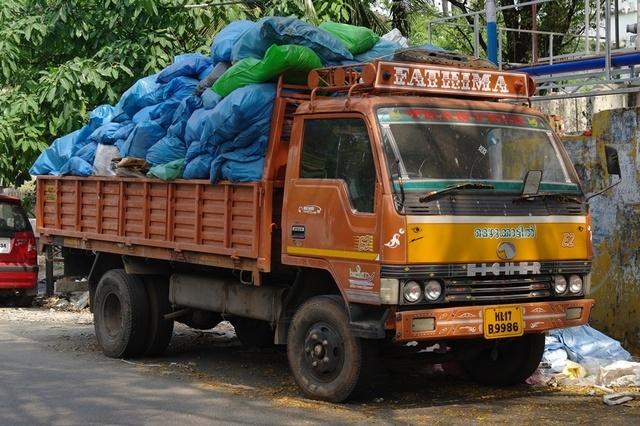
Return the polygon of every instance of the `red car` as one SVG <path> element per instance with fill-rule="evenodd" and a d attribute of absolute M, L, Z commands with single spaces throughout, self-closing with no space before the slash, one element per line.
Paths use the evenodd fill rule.
<path fill-rule="evenodd" d="M 10 297 L 15 299 L 16 303 L 21 306 L 30 306 L 37 292 L 38 269 L 36 240 L 31 225 L 25 212 L 21 206 L 19 199 L 0 194 L 0 298 Z"/>

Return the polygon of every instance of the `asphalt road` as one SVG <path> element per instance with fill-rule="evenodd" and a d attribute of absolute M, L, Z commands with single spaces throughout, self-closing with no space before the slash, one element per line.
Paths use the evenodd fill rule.
<path fill-rule="evenodd" d="M 108 359 L 102 355 L 96 345 L 90 315 L 33 309 L 23 310 L 0 308 L 0 425 L 27 424 L 272 424 L 276 425 L 297 424 L 494 424 L 498 423 L 543 424 L 640 424 L 640 404 L 633 402 L 628 406 L 608 407 L 603 405 L 598 394 L 590 395 L 587 389 L 552 389 L 545 387 L 522 386 L 505 390 L 484 387 L 438 375 L 428 374 L 425 366 L 404 364 L 381 383 L 379 395 L 365 401 L 339 405 L 315 402 L 302 398 L 288 373 L 285 354 L 283 350 L 252 351 L 239 346 L 230 329 L 222 327 L 208 332 L 195 332 L 183 327 L 178 327 L 167 355 L 161 358 L 130 361 Z"/>

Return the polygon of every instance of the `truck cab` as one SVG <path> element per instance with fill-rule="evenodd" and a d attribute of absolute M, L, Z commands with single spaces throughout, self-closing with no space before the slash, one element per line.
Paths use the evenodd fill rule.
<path fill-rule="evenodd" d="M 378 63 L 367 70 L 346 70 L 356 82 L 344 89 L 344 96 L 316 97 L 296 111 L 286 173 L 282 238 L 282 263 L 328 270 L 349 307 L 384 322 L 384 338 L 393 343 L 440 348 L 441 355 L 458 358 L 469 375 L 486 383 L 509 384 L 524 381 L 538 366 L 544 346 L 544 331 L 587 323 L 594 300 L 588 299 L 591 249 L 590 218 L 578 177 L 563 147 L 541 113 L 521 104 L 533 84 L 525 75 L 483 70 L 464 70 L 421 64 Z M 328 69 L 322 77 L 312 75 L 309 82 L 318 81 L 317 91 L 337 92 L 336 79 Z M 312 372 L 328 360 L 324 350 L 319 357 L 302 357 L 300 363 Z M 318 331 L 310 326 L 306 342 Z M 356 330 L 358 320 L 350 319 Z"/>

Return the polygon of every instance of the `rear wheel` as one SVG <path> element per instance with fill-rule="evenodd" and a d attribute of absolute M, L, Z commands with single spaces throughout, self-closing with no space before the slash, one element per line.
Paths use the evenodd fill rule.
<path fill-rule="evenodd" d="M 149 316 L 149 301 L 144 282 L 137 277 L 126 273 L 122 270 L 110 270 L 104 274 L 98 284 L 95 297 L 94 318 L 94 324 L 97 340 L 106 356 L 117 358 L 123 358 L 140 356 L 144 353 L 148 346 Z"/>
<path fill-rule="evenodd" d="M 469 376 L 478 382 L 493 385 L 513 385 L 523 382 L 535 372 L 539 365 L 543 355 L 545 339 L 544 334 L 528 334 L 518 338 L 501 340 L 497 340 L 487 347 L 482 349 L 471 359 L 462 361 L 462 366 Z"/>
<path fill-rule="evenodd" d="M 149 329 L 147 341 L 147 346 L 144 353 L 145 356 L 157 356 L 163 353 L 169 344 L 173 333 L 174 321 L 164 319 L 164 315 L 168 314 L 171 310 L 171 306 L 169 300 L 169 283 L 168 278 L 161 276 L 148 276 L 144 280 L 149 299 Z"/>
<path fill-rule="evenodd" d="M 295 314 L 288 334 L 287 351 L 290 368 L 297 383 L 307 397 L 333 402 L 341 402 L 350 397 L 352 393 L 360 391 L 365 385 L 364 379 L 367 375 L 367 368 L 361 340 L 354 336 L 349 326 L 349 320 L 343 304 L 339 298 L 330 296 L 319 296 L 311 299 L 302 305 Z"/>

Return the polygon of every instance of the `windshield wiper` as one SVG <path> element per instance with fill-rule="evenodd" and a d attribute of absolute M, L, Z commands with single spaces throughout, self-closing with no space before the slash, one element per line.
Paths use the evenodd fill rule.
<path fill-rule="evenodd" d="M 479 183 L 465 182 L 460 184 L 451 185 L 441 189 L 429 192 L 419 198 L 419 202 L 425 202 L 432 199 L 436 198 L 447 193 L 452 192 L 463 189 L 494 189 L 494 185 Z"/>
<path fill-rule="evenodd" d="M 537 194 L 521 195 L 513 201 L 515 202 L 532 200 L 540 198 L 544 199 L 547 198 L 552 198 L 556 199 L 560 201 L 566 201 L 571 202 L 577 204 L 582 204 L 583 202 L 577 198 L 569 196 L 565 194 L 561 193 L 535 193 Z"/>

